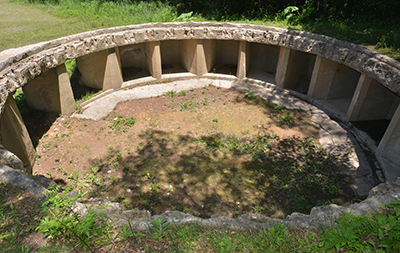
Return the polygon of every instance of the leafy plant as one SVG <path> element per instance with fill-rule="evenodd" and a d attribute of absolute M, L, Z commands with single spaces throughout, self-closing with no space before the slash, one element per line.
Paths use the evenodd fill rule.
<path fill-rule="evenodd" d="M 326 231 L 320 240 L 322 243 L 322 250 L 328 250 L 334 248 L 338 252 L 344 249 L 360 252 L 384 252 L 388 250 L 391 252 L 398 252 L 400 249 L 400 245 L 398 241 L 400 237 L 400 200 L 396 200 L 386 206 L 388 211 L 365 216 L 357 216 L 350 214 L 352 213 L 345 212 L 343 217 L 337 218 L 338 225 L 330 231 Z"/>
<path fill-rule="evenodd" d="M 109 126 L 111 129 L 116 130 L 120 130 L 121 128 L 121 126 L 126 126 L 130 127 L 134 125 L 136 121 L 134 117 L 124 118 L 124 116 L 122 115 L 118 115 Z"/>
<path fill-rule="evenodd" d="M 194 17 L 192 17 L 193 11 L 187 13 L 183 13 L 175 19 L 177 20 L 175 21 L 180 22 L 185 22 L 194 20 Z"/>
<path fill-rule="evenodd" d="M 178 96 L 186 96 L 186 92 L 184 91 L 180 91 L 178 94 Z"/>
<path fill-rule="evenodd" d="M 172 98 L 174 97 L 177 97 L 178 95 L 176 91 L 175 90 L 171 90 L 166 92 L 162 95 L 164 95 Z"/>
<path fill-rule="evenodd" d="M 296 22 L 299 15 L 299 8 L 295 6 L 289 6 L 285 8 L 278 16 L 281 20 L 285 20 L 289 23 L 293 23 Z"/>
<path fill-rule="evenodd" d="M 100 234 L 99 226 L 96 226 L 97 216 L 93 210 L 89 208 L 87 215 L 82 217 L 74 211 L 72 207 L 77 199 L 81 197 L 81 194 L 78 194 L 74 197 L 70 198 L 68 194 L 69 190 L 65 190 L 58 194 L 58 188 L 53 188 L 47 192 L 48 200 L 43 203 L 43 212 L 45 215 L 36 230 L 43 233 L 51 238 L 60 237 L 64 238 L 78 251 L 75 244 L 76 240 L 78 240 L 78 244 L 93 253 L 92 244 L 91 246 L 93 237 Z"/>
<path fill-rule="evenodd" d="M 254 207 L 252 207 L 254 213 L 261 213 L 266 209 L 262 207 L 261 207 L 257 204 L 256 203 Z"/>
<path fill-rule="evenodd" d="M 252 100 L 256 98 L 255 94 L 254 96 L 255 92 L 251 91 L 246 91 L 244 96 L 246 96 L 244 97 L 250 100 Z"/>
<path fill-rule="evenodd" d="M 163 216 L 161 219 L 159 218 L 151 222 L 152 225 L 149 229 L 155 239 L 160 239 L 164 237 L 166 235 L 164 234 L 170 224 L 170 223 L 165 220 Z"/>
<path fill-rule="evenodd" d="M 100 168 L 96 167 L 91 167 L 91 170 L 94 175 L 96 175 L 100 170 Z"/>

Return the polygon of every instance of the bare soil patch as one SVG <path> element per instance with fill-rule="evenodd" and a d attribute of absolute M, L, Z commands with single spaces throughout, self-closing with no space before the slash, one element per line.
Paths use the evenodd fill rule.
<path fill-rule="evenodd" d="M 62 185 L 86 191 L 88 197 L 106 198 L 123 203 L 128 208 L 144 208 L 155 214 L 168 210 L 178 210 L 202 217 L 218 214 L 234 217 L 244 212 L 254 212 L 280 218 L 294 211 L 308 213 L 313 206 L 328 203 L 344 203 L 352 197 L 346 180 L 339 172 L 340 165 L 318 145 L 319 129 L 310 122 L 310 115 L 300 110 L 290 110 L 256 97 L 250 92 L 242 93 L 234 89 L 226 89 L 209 86 L 205 88 L 183 92 L 171 91 L 160 97 L 126 101 L 118 104 L 112 113 L 100 121 L 93 121 L 64 116 L 57 119 L 41 139 L 37 148 L 38 156 L 33 172 L 52 178 Z"/>

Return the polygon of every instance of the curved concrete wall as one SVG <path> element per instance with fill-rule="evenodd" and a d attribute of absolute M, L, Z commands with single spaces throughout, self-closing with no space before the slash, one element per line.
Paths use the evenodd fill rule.
<path fill-rule="evenodd" d="M 64 63 L 68 59 L 76 59 L 85 85 L 103 90 L 120 88 L 126 85 L 123 79 L 134 79 L 138 82 L 161 79 L 171 73 L 185 73 L 189 76 L 222 76 L 248 82 L 269 83 L 291 91 L 301 97 L 329 111 L 344 122 L 352 122 L 374 120 L 391 120 L 384 135 L 375 148 L 380 161 L 386 170 L 386 175 L 389 180 L 395 180 L 400 174 L 400 98 L 400 63 L 392 59 L 357 45 L 328 37 L 304 32 L 255 25 L 185 22 L 187 23 L 163 23 L 136 25 L 103 29 L 74 35 L 21 48 L 8 50 L 0 53 L 0 77 L 1 141 L 5 148 L 16 154 L 23 161 L 25 166 L 31 168 L 34 162 L 34 151 L 20 115 L 11 95 L 19 88 L 23 88 L 28 102 L 34 108 L 69 113 L 74 110 L 75 104 Z"/>

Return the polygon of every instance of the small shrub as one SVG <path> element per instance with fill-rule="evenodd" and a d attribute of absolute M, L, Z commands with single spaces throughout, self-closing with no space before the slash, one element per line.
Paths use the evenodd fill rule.
<path fill-rule="evenodd" d="M 92 245 L 94 237 L 99 236 L 101 232 L 101 226 L 96 225 L 97 219 L 97 214 L 91 209 L 89 209 L 87 215 L 83 217 L 79 215 L 72 208 L 77 199 L 81 197 L 81 194 L 77 194 L 75 197 L 70 198 L 68 195 L 69 191 L 65 189 L 62 193 L 58 193 L 59 187 L 48 191 L 47 195 L 49 199 L 43 203 L 43 212 L 45 215 L 36 229 L 50 238 L 59 237 L 63 237 L 75 248 L 77 243 L 82 247 L 84 247 L 91 252 L 94 252 Z"/>

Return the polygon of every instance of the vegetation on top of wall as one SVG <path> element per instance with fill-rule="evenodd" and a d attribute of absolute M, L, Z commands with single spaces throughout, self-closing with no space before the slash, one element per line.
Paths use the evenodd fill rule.
<path fill-rule="evenodd" d="M 232 1 L 222 0 L 206 0 L 202 1 L 190 0 L 185 1 L 177 0 L 158 1 L 108 0 L 97 1 L 93 0 L 12 0 L 18 2 L 33 3 L 46 8 L 47 11 L 62 19 L 84 18 L 86 30 L 124 25 L 155 22 L 196 21 L 222 21 L 261 24 L 311 32 L 326 35 L 365 46 L 399 60 L 400 56 L 400 15 L 400 2 L 395 0 L 378 0 L 366 1 L 344 0 L 286 0 L 282 1 L 272 0 L 236 0 Z M 79 28 L 77 32 L 82 32 L 82 24 L 76 23 Z"/>

